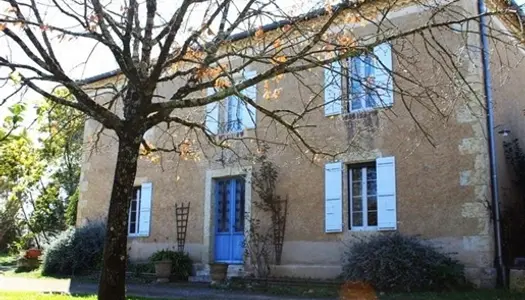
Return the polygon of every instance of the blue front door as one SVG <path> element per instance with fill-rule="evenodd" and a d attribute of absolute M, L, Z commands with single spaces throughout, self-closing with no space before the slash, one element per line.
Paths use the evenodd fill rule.
<path fill-rule="evenodd" d="M 214 187 L 215 201 L 215 262 L 242 263 L 243 259 L 244 225 L 244 205 L 245 183 L 243 178 L 235 178 L 219 179 L 215 181 Z"/>

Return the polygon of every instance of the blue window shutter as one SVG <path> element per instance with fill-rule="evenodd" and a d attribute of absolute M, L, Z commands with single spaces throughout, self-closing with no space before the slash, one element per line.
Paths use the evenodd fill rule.
<path fill-rule="evenodd" d="M 329 163 L 325 165 L 325 232 L 329 233 L 332 232 L 342 232 L 343 224 L 342 215 L 343 217 L 342 208 L 342 162 L 335 162 L 333 163 Z"/>
<path fill-rule="evenodd" d="M 139 230 L 138 234 L 141 236 L 149 236 L 150 232 L 151 206 L 152 200 L 152 183 L 147 182 L 141 185 L 140 207 L 139 210 Z"/>
<path fill-rule="evenodd" d="M 340 114 L 342 110 L 342 70 L 341 63 L 338 61 L 331 63 L 329 67 L 324 69 L 324 102 L 325 116 L 328 116 Z"/>
<path fill-rule="evenodd" d="M 378 227 L 379 230 L 396 230 L 397 228 L 396 195 L 395 157 L 383 157 L 376 160 L 377 183 Z"/>
<path fill-rule="evenodd" d="M 256 108 L 249 104 L 242 101 L 241 108 L 242 123 L 246 129 L 251 129 L 255 128 L 256 124 Z M 242 91 L 243 95 L 251 99 L 255 102 L 257 98 L 257 85 L 252 85 Z M 249 71 L 243 76 L 247 79 L 252 78 L 256 76 L 256 71 Z"/>
<path fill-rule="evenodd" d="M 393 92 L 393 78 L 391 73 L 393 69 L 392 48 L 391 43 L 384 43 L 374 47 L 374 54 L 376 58 L 374 72 L 374 89 L 373 93 L 376 106 L 388 107 L 392 106 L 394 101 Z"/>
<path fill-rule="evenodd" d="M 218 101 L 207 104 L 206 109 L 206 118 L 205 122 L 206 128 L 213 134 L 217 134 L 218 132 L 219 118 L 219 102 Z M 214 89 L 212 88 L 208 88 L 207 93 L 209 95 L 213 95 L 214 93 Z"/>

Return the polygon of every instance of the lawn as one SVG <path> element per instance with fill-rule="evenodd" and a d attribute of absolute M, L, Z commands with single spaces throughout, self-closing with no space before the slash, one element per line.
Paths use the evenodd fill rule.
<path fill-rule="evenodd" d="M 18 270 L 17 267 L 16 256 L 11 255 L 7 254 L 0 254 L 0 276 L 19 277 L 34 278 L 38 278 L 42 277 L 40 269 L 37 269 L 32 271 L 28 271 Z"/>
<path fill-rule="evenodd" d="M 0 291 L 0 299 L 5 300 L 96 300 L 96 296 L 92 295 L 88 296 L 84 295 L 85 296 L 77 295 L 76 296 L 68 295 L 48 294 L 30 293 L 10 292 L 6 293 Z M 136 297 L 128 297 L 129 300 L 147 300 L 146 298 Z M 159 300 L 158 298 L 155 300 Z"/>
<path fill-rule="evenodd" d="M 419 293 L 409 294 L 387 295 L 381 295 L 378 300 L 519 300 L 525 299 L 525 294 L 520 294 L 501 291 L 475 291 L 471 292 L 443 293 Z M 9 292 L 8 293 L 0 292 L 0 299 L 5 300 L 96 300 L 96 296 L 92 295 L 88 296 L 79 296 L 48 294 L 31 293 Z M 147 300 L 147 298 L 135 297 L 128 297 L 129 300 Z M 251 299 L 248 295 L 246 299 Z"/>
<path fill-rule="evenodd" d="M 380 296 L 379 300 L 521 300 L 525 299 L 525 294 L 521 293 L 513 293 L 508 291 L 498 290 L 476 290 L 478 291 L 460 292 L 434 293 L 420 293 L 408 294 L 386 295 Z"/>
<path fill-rule="evenodd" d="M 16 258 L 13 256 L 8 254 L 0 253 L 0 267 L 11 267 L 16 265 Z"/>

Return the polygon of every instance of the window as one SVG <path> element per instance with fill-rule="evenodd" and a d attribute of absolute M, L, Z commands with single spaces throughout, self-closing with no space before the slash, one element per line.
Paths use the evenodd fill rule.
<path fill-rule="evenodd" d="M 347 59 L 343 61 L 336 61 L 325 67 L 324 74 L 324 90 L 325 116 L 331 116 L 349 112 L 356 112 L 374 109 L 380 107 L 388 108 L 392 106 L 394 101 L 393 88 L 392 65 L 392 48 L 390 43 L 384 43 L 374 47 L 373 52 Z"/>
<path fill-rule="evenodd" d="M 221 101 L 217 101 L 209 103 L 206 106 L 205 126 L 210 133 L 214 135 L 220 134 L 237 133 L 241 133 L 246 129 L 254 129 L 256 126 L 256 111 L 255 107 L 237 96 L 231 96 Z M 257 85 L 252 85 L 241 91 L 242 95 L 250 99 L 255 102 L 257 101 Z M 245 79 L 252 78 L 257 75 L 255 71 L 245 71 L 243 75 Z M 214 88 L 208 88 L 207 93 L 209 95 L 213 95 L 218 91 Z"/>
<path fill-rule="evenodd" d="M 222 113 L 222 121 L 219 125 L 219 133 L 227 133 L 238 132 L 243 130 L 242 114 L 242 109 L 243 103 L 237 96 L 231 96 L 226 99 L 226 104 Z"/>
<path fill-rule="evenodd" d="M 348 96 L 348 103 L 347 108 L 349 112 L 370 109 L 375 107 L 376 105 L 374 98 L 375 87 L 373 86 L 374 78 L 374 69 L 373 62 L 374 58 L 370 55 L 362 55 L 362 56 L 351 58 L 348 62 L 347 78 Z"/>
<path fill-rule="evenodd" d="M 375 163 L 374 165 L 350 166 L 348 170 L 349 202 L 349 208 L 350 229 L 355 230 L 365 230 L 376 229 L 378 224 L 377 186 L 377 176 Z"/>
<path fill-rule="evenodd" d="M 131 200 L 130 206 L 129 217 L 129 229 L 128 233 L 131 235 L 136 234 L 138 234 L 139 230 L 138 231 L 139 225 L 139 219 L 140 215 L 139 212 L 140 208 L 141 188 L 139 187 L 135 187 L 133 192 L 133 196 Z"/>
<path fill-rule="evenodd" d="M 139 186 L 133 188 L 133 195 L 130 203 L 129 214 L 129 219 L 128 232 L 129 236 L 149 236 L 150 230 L 151 207 L 152 193 L 152 182 L 146 182 Z"/>

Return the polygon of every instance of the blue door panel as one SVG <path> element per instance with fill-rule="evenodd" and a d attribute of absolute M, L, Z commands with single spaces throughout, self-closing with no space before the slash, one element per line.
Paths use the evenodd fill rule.
<path fill-rule="evenodd" d="M 231 242 L 230 244 L 231 239 L 231 235 L 216 235 L 215 240 L 215 261 L 218 262 L 229 262 L 230 260 Z"/>
<path fill-rule="evenodd" d="M 245 186 L 244 179 L 240 178 L 229 178 L 215 181 L 214 189 L 215 201 L 215 214 L 214 218 L 215 230 L 215 261 L 219 262 L 238 263 L 242 263 L 244 251 L 244 198 Z"/>
<path fill-rule="evenodd" d="M 244 236 L 242 235 L 236 234 L 232 236 L 232 261 L 242 263 L 243 260 L 244 248 L 243 244 L 244 240 Z"/>

